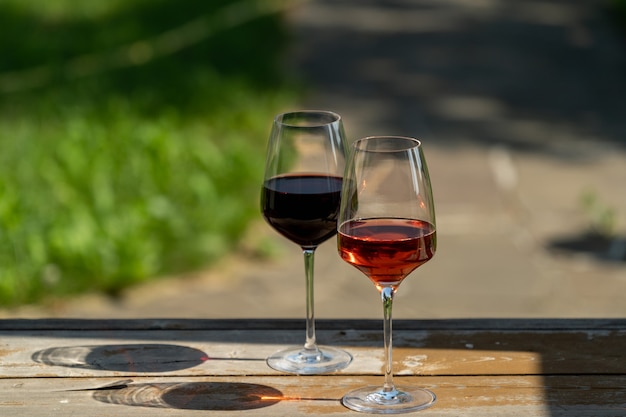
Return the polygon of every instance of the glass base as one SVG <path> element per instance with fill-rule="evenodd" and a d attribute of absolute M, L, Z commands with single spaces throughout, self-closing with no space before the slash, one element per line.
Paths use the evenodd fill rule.
<path fill-rule="evenodd" d="M 331 347 L 323 346 L 319 347 L 317 351 L 307 350 L 300 346 L 279 351 L 267 358 L 266 363 L 272 368 L 279 371 L 304 375 L 311 375 L 327 373 L 339 370 L 348 366 L 352 360 L 352 356 L 348 353 L 342 350 Z"/>
<path fill-rule="evenodd" d="M 342 404 L 348 408 L 355 411 L 379 414 L 396 414 L 413 412 L 425 409 L 433 405 L 436 400 L 435 394 L 428 390 L 420 388 L 406 387 L 401 387 L 389 392 L 384 392 L 380 386 L 368 386 L 350 392 L 342 398 Z"/>

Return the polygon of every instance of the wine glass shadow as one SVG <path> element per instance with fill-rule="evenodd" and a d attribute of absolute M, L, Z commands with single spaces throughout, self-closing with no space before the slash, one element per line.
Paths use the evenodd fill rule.
<path fill-rule="evenodd" d="M 266 407 L 276 404 L 284 398 L 282 392 L 266 385 L 247 383 L 217 382 L 198 382 L 186 383 L 152 383 L 130 384 L 119 389 L 99 390 L 93 393 L 93 399 L 104 403 L 131 406 L 188 410 L 206 410 L 229 411 L 252 410 Z"/>
<path fill-rule="evenodd" d="M 128 372 L 164 372 L 180 370 L 194 367 L 216 358 L 211 358 L 203 351 L 193 348 L 183 346 L 167 344 L 114 344 L 110 345 L 93 345 L 58 347 L 49 348 L 35 352 L 31 355 L 31 359 L 35 362 L 53 366 L 88 369 Z"/>

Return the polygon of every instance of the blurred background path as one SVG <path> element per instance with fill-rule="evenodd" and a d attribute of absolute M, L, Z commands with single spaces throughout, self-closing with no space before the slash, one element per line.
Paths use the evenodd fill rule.
<path fill-rule="evenodd" d="M 394 318 L 488 317 L 626 317 L 626 69 L 626 37 L 611 24 L 603 2 L 581 1 L 430 1 L 318 0 L 299 3 L 287 15 L 295 39 L 284 64 L 311 86 L 302 108 L 324 108 L 341 113 L 350 139 L 377 134 L 413 135 L 423 141 L 434 189 L 438 219 L 438 251 L 436 257 L 411 275 L 400 287 L 394 308 Z M 272 239 L 279 253 L 273 260 L 258 260 L 244 253 L 227 258 L 208 271 L 182 279 L 160 281 L 131 289 L 116 300 L 90 295 L 45 311 L 25 308 L 11 314 L 23 317 L 51 316 L 72 317 L 166 317 L 227 318 L 304 317 L 304 284 L 302 260 L 298 248 L 279 237 L 261 221 L 250 231 L 251 239 Z M 339 260 L 332 240 L 319 247 L 316 262 L 316 315 L 320 318 L 381 318 L 378 294 L 366 277 Z"/>

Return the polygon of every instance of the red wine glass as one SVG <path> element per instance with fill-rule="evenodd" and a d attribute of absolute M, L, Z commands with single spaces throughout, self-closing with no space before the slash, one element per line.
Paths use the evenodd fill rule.
<path fill-rule="evenodd" d="M 264 218 L 274 230 L 301 247 L 304 256 L 306 297 L 306 338 L 304 346 L 291 347 L 276 353 L 267 358 L 267 363 L 272 369 L 297 374 L 319 374 L 338 370 L 348 366 L 353 356 L 342 350 L 328 346 L 320 347 L 316 343 L 314 305 L 314 256 L 316 248 L 323 242 L 335 236 L 345 162 L 346 148 L 345 135 L 341 118 L 338 114 L 326 111 L 296 111 L 275 116 L 268 144 L 264 181 L 261 197 L 261 207 Z"/>
<path fill-rule="evenodd" d="M 369 386 L 350 392 L 343 397 L 342 404 L 353 410 L 372 413 L 391 414 L 417 411 L 431 406 L 436 400 L 435 394 L 425 389 L 414 387 L 396 387 L 393 382 L 392 361 L 392 302 L 399 285 L 410 273 L 433 257 L 436 250 L 435 212 L 429 176 L 420 141 L 412 138 L 393 136 L 376 136 L 358 140 L 353 143 L 344 178 L 342 193 L 342 200 L 338 222 L 338 250 L 342 259 L 362 272 L 374 283 L 382 298 L 384 319 L 385 380 L 382 386 Z"/>

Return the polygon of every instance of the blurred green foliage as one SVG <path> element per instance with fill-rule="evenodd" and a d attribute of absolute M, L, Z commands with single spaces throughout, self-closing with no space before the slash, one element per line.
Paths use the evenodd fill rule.
<path fill-rule="evenodd" d="M 161 275 L 187 271 L 206 265 L 237 246 L 251 220 L 258 217 L 258 203 L 267 138 L 273 115 L 295 101 L 297 94 L 281 72 L 279 62 L 288 38 L 280 15 L 267 8 L 271 1 L 185 0 L 104 0 L 77 2 L 73 0 L 0 0 L 0 159 L 0 305 L 6 306 L 39 301 L 46 295 L 62 296 L 84 291 L 103 291 L 114 294 L 127 286 Z"/>
<path fill-rule="evenodd" d="M 594 190 L 588 189 L 583 192 L 580 199 L 583 209 L 589 220 L 589 232 L 595 235 L 607 238 L 612 238 L 615 236 L 617 224 L 617 214 L 615 209 L 602 201 Z"/>
<path fill-rule="evenodd" d="M 610 11 L 614 17 L 614 21 L 615 20 L 622 31 L 622 32 L 626 34 L 626 0 L 612 0 L 610 7 Z"/>

